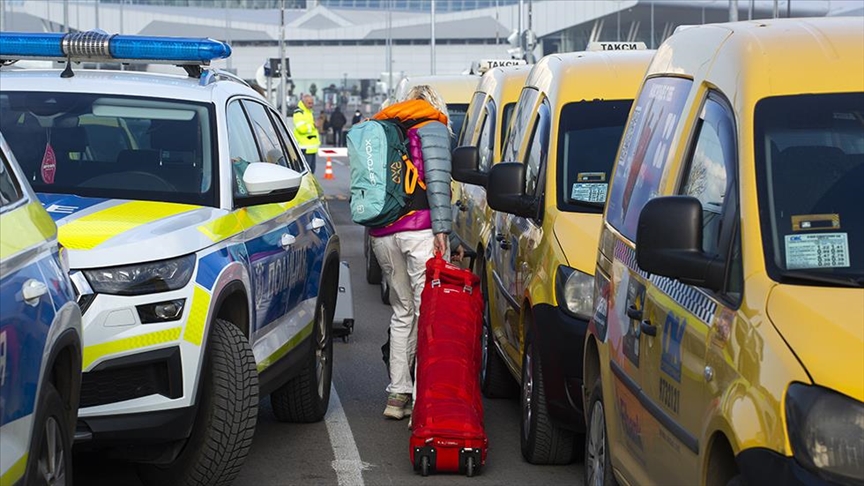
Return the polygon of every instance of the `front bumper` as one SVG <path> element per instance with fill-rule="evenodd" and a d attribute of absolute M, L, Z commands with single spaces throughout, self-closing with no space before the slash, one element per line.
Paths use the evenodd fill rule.
<path fill-rule="evenodd" d="M 846 483 L 840 482 L 836 478 L 828 479 L 822 477 L 800 465 L 793 457 L 786 456 L 765 448 L 752 448 L 740 452 L 736 459 L 739 469 L 745 483 L 750 485 L 767 484 L 781 484 L 791 486 L 816 486 L 836 484 L 855 484 L 850 481 Z"/>
<path fill-rule="evenodd" d="M 559 307 L 546 304 L 540 304 L 533 307 L 534 323 L 534 338 L 539 350 L 546 396 L 547 410 L 554 422 L 559 426 L 582 433 L 585 427 L 582 399 L 584 342 L 588 327 L 588 321 L 573 317 L 565 313 Z"/>

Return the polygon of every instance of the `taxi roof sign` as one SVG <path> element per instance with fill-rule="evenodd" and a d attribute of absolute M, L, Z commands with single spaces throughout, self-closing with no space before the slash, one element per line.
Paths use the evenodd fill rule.
<path fill-rule="evenodd" d="M 647 45 L 643 42 L 590 42 L 585 50 L 590 51 L 609 51 L 632 50 L 647 50 Z"/>
<path fill-rule="evenodd" d="M 523 59 L 483 59 L 476 62 L 476 64 L 472 70 L 476 74 L 482 74 L 493 68 L 500 67 L 527 65 L 527 62 Z"/>

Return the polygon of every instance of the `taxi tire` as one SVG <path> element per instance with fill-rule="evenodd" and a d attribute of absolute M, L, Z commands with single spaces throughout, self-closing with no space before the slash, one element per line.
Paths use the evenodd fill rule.
<path fill-rule="evenodd" d="M 544 384 L 541 364 L 530 334 L 526 340 L 522 369 L 522 389 L 520 393 L 521 416 L 520 425 L 520 439 L 522 455 L 528 463 L 539 465 L 564 465 L 574 461 L 576 454 L 576 433 L 557 426 L 552 422 L 547 410 Z"/>
<path fill-rule="evenodd" d="M 37 405 L 37 411 L 34 421 L 34 432 L 32 438 L 30 456 L 25 484 L 38 486 L 47 485 L 72 485 L 72 433 L 68 412 L 59 393 L 51 382 L 46 382 Z M 50 455 L 46 458 L 55 468 L 53 479 L 44 477 L 41 471 L 40 462 L 43 462 L 43 453 Z M 53 436 L 54 441 L 59 439 L 60 443 L 49 444 L 49 435 Z M 51 456 L 48 450 L 53 448 L 55 456 Z M 56 455 L 59 451 L 60 457 Z"/>
<path fill-rule="evenodd" d="M 311 337 L 313 346 L 300 373 L 270 395 L 271 404 L 275 417 L 281 422 L 306 423 L 320 422 L 324 417 L 329 405 L 333 361 L 332 326 L 333 313 L 329 310 L 330 306 L 321 294 L 317 307 Z M 319 382 L 319 370 L 321 374 Z"/>
<path fill-rule="evenodd" d="M 139 474 L 147 485 L 230 485 L 239 473 L 250 449 L 256 425 L 258 410 L 258 375 L 255 359 L 248 341 L 243 333 L 230 322 L 216 318 L 213 323 L 202 373 L 201 389 L 198 397 L 199 407 L 192 432 L 185 446 L 173 463 L 166 465 L 145 464 L 139 465 Z"/>
<path fill-rule="evenodd" d="M 586 440 L 584 456 L 584 477 L 583 484 L 593 486 L 597 482 L 591 482 L 589 475 L 589 466 L 593 458 L 589 457 L 592 452 L 592 447 L 589 443 L 593 434 L 599 434 L 600 431 L 591 430 L 593 426 L 600 425 L 594 423 L 595 404 L 599 404 L 599 409 L 604 416 L 597 418 L 602 421 L 602 438 L 603 442 L 602 447 L 603 459 L 602 457 L 603 478 L 599 486 L 618 486 L 617 481 L 612 470 L 606 419 L 607 410 L 603 401 L 601 379 L 598 377 L 594 384 L 588 404 L 587 417 L 586 416 L 588 429 L 585 438 Z M 600 437 L 594 435 L 595 439 Z"/>
<path fill-rule="evenodd" d="M 492 333 L 488 295 L 488 289 L 485 264 L 480 264 L 481 288 L 484 298 L 483 326 L 481 338 L 481 343 L 483 356 L 481 374 L 481 391 L 486 398 L 510 398 L 518 396 L 519 389 L 503 359 L 498 353 L 497 348 L 494 343 L 494 337 Z"/>
<path fill-rule="evenodd" d="M 382 284 L 382 270 L 373 250 L 367 228 L 365 233 L 364 240 L 365 266 L 367 283 L 375 285 L 376 284 Z"/>

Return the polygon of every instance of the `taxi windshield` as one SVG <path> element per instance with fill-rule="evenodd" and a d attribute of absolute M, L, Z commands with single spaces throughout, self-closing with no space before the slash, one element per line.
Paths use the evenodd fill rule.
<path fill-rule="evenodd" d="M 760 214 L 767 271 L 775 281 L 792 283 L 864 286 L 864 147 L 864 92 L 773 97 L 760 101 L 755 108 L 755 139 L 757 178 Z"/>
<path fill-rule="evenodd" d="M 561 210 L 575 212 L 602 213 L 607 196 L 609 183 L 617 152 L 633 100 L 607 100 L 603 101 L 585 101 L 567 104 L 562 108 L 558 132 L 558 181 L 559 185 L 558 198 L 558 206 Z"/>
<path fill-rule="evenodd" d="M 213 109 L 205 104 L 181 101 L 95 94 L 44 92 L 5 92 L 0 95 L 0 128 L 34 190 L 39 193 L 72 194 L 89 197 L 148 200 L 214 206 L 216 202 L 213 162 L 216 156 L 211 135 L 213 128 Z"/>

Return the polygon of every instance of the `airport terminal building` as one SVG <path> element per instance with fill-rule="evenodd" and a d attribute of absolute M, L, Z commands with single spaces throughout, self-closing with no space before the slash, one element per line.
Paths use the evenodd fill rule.
<path fill-rule="evenodd" d="M 391 88 L 402 76 L 464 73 L 479 59 L 520 57 L 517 32 L 522 32 L 531 56 L 537 59 L 543 55 L 584 49 L 589 41 L 641 41 L 655 48 L 680 25 L 729 21 L 733 16 L 731 5 L 737 3 L 739 20 L 790 16 L 862 15 L 861 2 L 765 0 L 615 0 L 285 0 L 283 35 L 280 0 L 4 0 L 0 28 L 10 31 L 53 31 L 101 29 L 111 33 L 150 35 L 210 37 L 230 42 L 234 54 L 221 65 L 248 80 L 261 80 L 267 60 L 278 57 L 280 38 L 284 38 L 285 55 L 289 60 L 292 95 L 330 87 L 368 100 L 392 81 Z"/>

